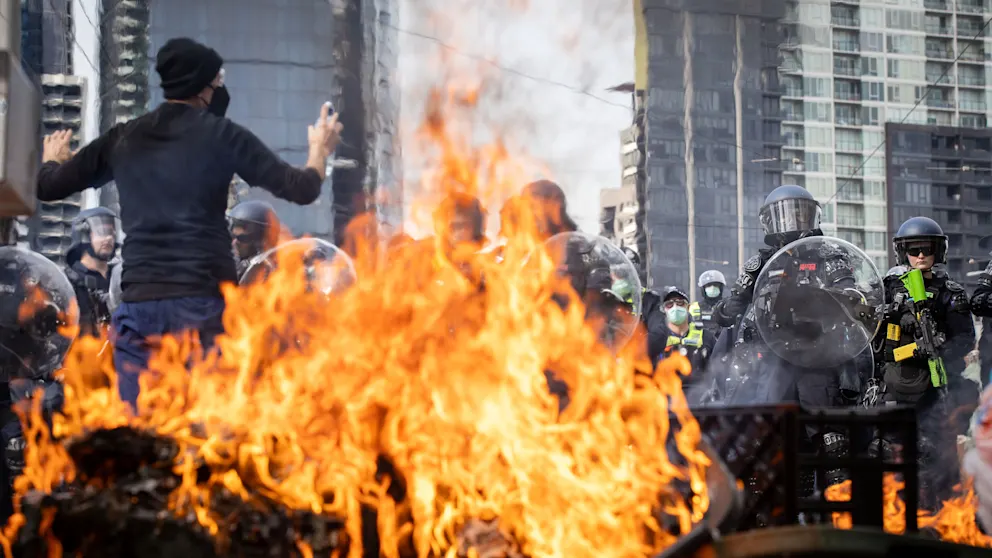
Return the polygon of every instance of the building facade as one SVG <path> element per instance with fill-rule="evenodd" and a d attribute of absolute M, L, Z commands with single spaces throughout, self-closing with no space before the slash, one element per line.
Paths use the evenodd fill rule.
<path fill-rule="evenodd" d="M 778 51 L 782 38 L 779 21 L 785 13 L 785 0 L 696 0 L 643 0 L 634 6 L 638 23 L 639 63 L 647 70 L 638 74 L 637 88 L 646 90 L 646 184 L 644 198 L 644 221 L 648 282 L 650 286 L 675 285 L 695 292 L 696 277 L 704 270 L 717 269 L 735 278 L 743 261 L 758 250 L 763 240 L 756 214 L 766 194 L 782 183 L 782 167 L 778 161 L 782 145 Z"/>
<path fill-rule="evenodd" d="M 982 30 L 986 18 L 992 16 L 989 0 L 923 0 L 916 2 L 789 0 L 784 18 L 782 123 L 784 180 L 803 185 L 823 203 L 824 232 L 842 237 L 865 249 L 879 267 L 886 267 L 890 250 L 887 233 L 900 223 L 892 223 L 886 200 L 886 168 L 893 168 L 883 147 L 886 122 L 978 129 L 986 127 L 990 92 L 987 87 L 988 29 Z"/>
<path fill-rule="evenodd" d="M 78 148 L 85 109 L 86 80 L 73 75 L 75 42 L 73 38 L 74 12 L 71 0 L 54 0 L 42 2 L 26 0 L 21 3 L 21 40 L 22 62 L 26 70 L 34 76 L 43 94 L 41 134 L 48 134 L 58 130 L 71 129 L 77 134 L 72 147 Z M 38 202 L 36 214 L 16 219 L 16 239 L 18 244 L 39 252 L 57 263 L 62 263 L 64 254 L 69 245 L 72 221 L 80 211 L 83 203 L 82 195 L 76 194 L 63 200 L 52 202 Z"/>
<path fill-rule="evenodd" d="M 395 72 L 397 60 L 395 33 L 390 18 L 397 14 L 396 0 L 365 0 L 356 3 L 318 2 L 291 0 L 276 5 L 262 0 L 197 2 L 190 0 L 102 0 L 100 82 L 102 129 L 138 116 L 163 100 L 154 69 L 156 51 L 171 37 L 188 36 L 215 47 L 225 59 L 226 81 L 233 97 L 228 116 L 252 130 L 274 151 L 292 164 L 304 164 L 307 153 L 306 127 L 314 122 L 322 103 L 333 100 L 343 115 L 358 115 L 359 122 L 346 122 L 354 137 L 343 139 L 362 156 L 347 155 L 360 163 L 358 171 L 335 172 L 336 185 L 329 180 L 318 202 L 304 208 L 271 198 L 267 193 L 253 188 L 244 197 L 268 199 L 293 232 L 333 240 L 337 229 L 357 210 L 376 210 L 386 222 L 398 212 L 394 208 L 370 203 L 354 208 L 350 202 L 373 199 L 372 194 L 381 187 L 392 191 L 382 199 L 401 200 L 398 166 L 402 163 L 396 138 L 399 104 Z M 113 184 L 101 190 L 100 203 L 117 210 L 117 194 Z M 357 29 L 343 29 L 342 25 L 357 25 Z M 343 199 L 349 202 L 349 208 L 342 210 Z"/>
<path fill-rule="evenodd" d="M 885 128 L 887 172 L 886 191 L 888 202 L 886 209 L 889 225 L 887 239 L 888 244 L 901 223 L 914 216 L 926 216 L 938 221 L 947 236 L 949 245 L 947 270 L 952 277 L 964 283 L 971 283 L 978 278 L 967 273 L 983 269 L 988 260 L 988 249 L 979 247 L 979 239 L 992 233 L 992 130 L 987 128 L 953 127 L 888 123 Z"/>

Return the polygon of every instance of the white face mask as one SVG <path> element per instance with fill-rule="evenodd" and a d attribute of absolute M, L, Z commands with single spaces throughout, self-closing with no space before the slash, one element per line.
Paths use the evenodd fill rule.
<path fill-rule="evenodd" d="M 716 285 L 706 286 L 704 290 L 705 295 L 709 298 L 716 298 L 720 296 L 722 290 L 720 286 Z"/>
<path fill-rule="evenodd" d="M 688 318 L 688 310 L 684 307 L 674 306 L 666 310 L 666 314 L 669 322 L 675 325 L 681 325 L 685 323 Z"/>

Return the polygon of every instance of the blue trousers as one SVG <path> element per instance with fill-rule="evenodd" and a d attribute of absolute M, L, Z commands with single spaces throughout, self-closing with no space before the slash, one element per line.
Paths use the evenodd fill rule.
<path fill-rule="evenodd" d="M 151 353 L 154 349 L 158 338 L 164 335 L 192 331 L 198 332 L 203 349 L 208 350 L 213 346 L 215 337 L 223 332 L 222 316 L 225 305 L 223 298 L 211 297 L 187 297 L 149 301 L 121 303 L 112 317 L 114 349 L 113 359 L 118 378 L 118 388 L 122 400 L 136 407 L 139 390 L 138 376 L 147 368 Z"/>

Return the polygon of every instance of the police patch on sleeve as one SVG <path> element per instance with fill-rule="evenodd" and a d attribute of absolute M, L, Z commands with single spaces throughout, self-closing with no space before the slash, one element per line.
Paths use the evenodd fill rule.
<path fill-rule="evenodd" d="M 746 261 L 743 267 L 744 272 L 753 273 L 758 272 L 761 267 L 761 260 L 760 256 L 756 255 Z"/>

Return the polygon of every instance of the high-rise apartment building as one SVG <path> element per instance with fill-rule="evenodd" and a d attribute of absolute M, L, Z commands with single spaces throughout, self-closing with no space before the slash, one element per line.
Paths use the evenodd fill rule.
<path fill-rule="evenodd" d="M 989 0 L 846 0 L 842 1 L 788 0 L 784 22 L 782 85 L 783 181 L 805 185 L 824 205 L 824 230 L 863 247 L 881 269 L 889 265 L 889 232 L 892 227 L 886 207 L 885 123 L 898 122 L 923 125 L 986 128 L 989 102 L 986 60 L 992 52 L 988 30 L 981 32 L 992 11 Z"/>
<path fill-rule="evenodd" d="M 948 238 L 948 273 L 956 280 L 973 287 L 978 278 L 967 273 L 982 270 L 988 261 L 988 249 L 979 246 L 979 239 L 992 233 L 992 130 L 985 128 L 952 127 L 890 123 L 886 125 L 886 141 L 888 216 L 890 238 L 905 219 L 917 216 L 926 216 L 938 221 Z"/>
<path fill-rule="evenodd" d="M 763 244 L 756 212 L 767 193 L 782 182 L 779 159 L 782 142 L 780 127 L 779 45 L 782 41 L 780 21 L 785 12 L 785 0 L 700 0 L 692 2 L 645 0 L 635 2 L 637 74 L 635 87 L 646 92 L 644 225 L 648 282 L 650 286 L 675 285 L 695 292 L 696 276 L 710 268 L 735 278 L 743 262 Z"/>

